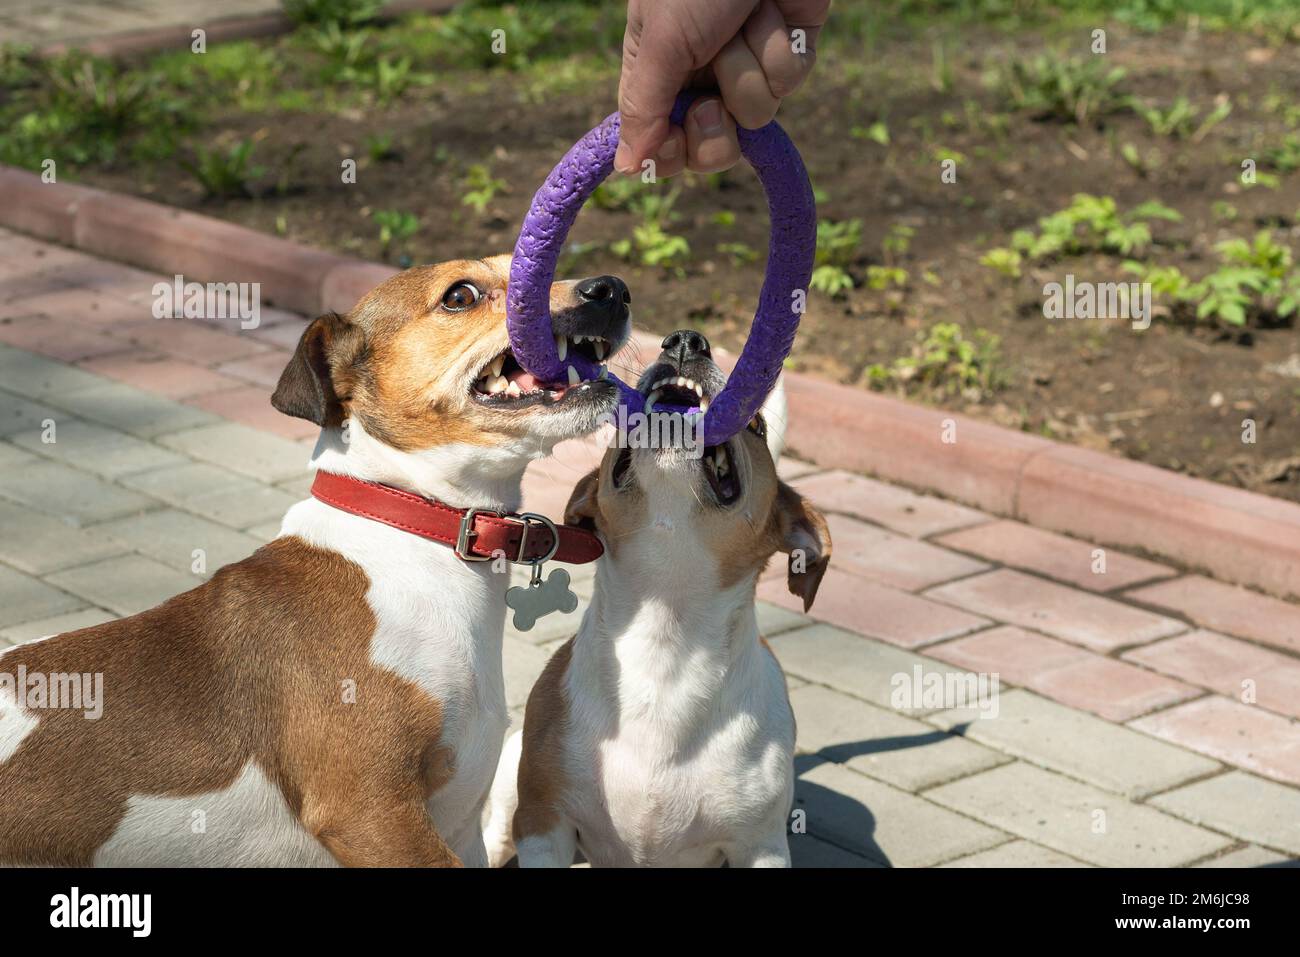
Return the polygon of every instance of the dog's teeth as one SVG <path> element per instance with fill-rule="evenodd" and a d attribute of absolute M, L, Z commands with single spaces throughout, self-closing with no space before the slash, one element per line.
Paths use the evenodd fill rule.
<path fill-rule="evenodd" d="M 605 344 L 602 340 L 597 339 L 593 341 L 594 352 L 597 360 L 603 360 L 606 356 L 607 352 L 607 348 Z"/>
<path fill-rule="evenodd" d="M 576 335 L 572 338 L 575 344 L 580 344 L 586 341 L 587 336 L 580 335 Z"/>
<path fill-rule="evenodd" d="M 609 374 L 607 366 L 602 363 L 599 368 L 599 374 L 598 378 L 603 380 L 608 378 Z"/>
<path fill-rule="evenodd" d="M 646 399 L 644 409 L 645 413 L 648 415 L 654 411 L 654 406 L 660 395 L 658 388 L 655 388 Z"/>
<path fill-rule="evenodd" d="M 498 376 L 501 374 L 505 359 L 505 355 L 499 355 L 491 364 L 490 368 L 492 376 Z"/>
<path fill-rule="evenodd" d="M 558 358 L 562 361 L 567 357 L 568 341 L 566 337 L 557 335 L 554 340 Z"/>
<path fill-rule="evenodd" d="M 699 405 L 699 409 L 701 414 L 707 412 L 709 405 L 708 399 L 701 398 Z"/>
<path fill-rule="evenodd" d="M 715 467 L 717 472 L 720 476 L 728 474 L 729 470 L 729 461 L 725 447 L 720 447 L 715 454 Z"/>
<path fill-rule="evenodd" d="M 581 377 L 575 368 L 571 365 L 567 367 L 568 381 L 568 385 L 573 386 L 578 385 L 581 381 Z"/>
<path fill-rule="evenodd" d="M 496 394 L 506 391 L 509 383 L 503 376 L 495 375 L 488 380 L 487 391 L 491 394 Z"/>
<path fill-rule="evenodd" d="M 506 389 L 507 394 L 512 397 L 519 397 L 522 393 L 518 383 L 514 381 L 510 381 Z"/>

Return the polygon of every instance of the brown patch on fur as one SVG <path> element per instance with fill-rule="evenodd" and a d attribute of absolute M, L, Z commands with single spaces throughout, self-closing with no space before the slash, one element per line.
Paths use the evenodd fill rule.
<path fill-rule="evenodd" d="M 557 825 L 562 816 L 561 801 L 566 785 L 563 766 L 564 754 L 564 734 L 568 716 L 568 706 L 563 687 L 572 652 L 573 639 L 569 639 L 554 653 L 530 693 L 525 710 L 522 750 L 518 774 L 518 805 L 513 821 L 513 836 L 516 842 L 527 836 L 547 833 Z"/>
<path fill-rule="evenodd" d="M 360 567 L 333 552 L 316 548 L 297 538 L 281 538 L 216 574 L 211 581 L 139 615 L 9 650 L 0 661 L 3 671 L 103 673 L 104 715 L 94 722 L 69 709 L 29 710 L 40 722 L 0 770 L 0 863 L 86 867 L 123 820 L 130 796 L 186 797 L 227 788 L 251 760 L 280 789 L 292 813 L 342 863 L 349 865 L 456 865 L 458 861 L 432 825 L 422 802 L 451 777 L 454 761 L 439 744 L 442 707 L 415 685 L 370 663 L 370 643 L 377 623 L 365 600 L 371 581 Z M 355 681 L 355 703 L 344 702 L 345 681 Z"/>
<path fill-rule="evenodd" d="M 810 609 L 830 561 L 833 547 L 828 525 L 822 513 L 790 486 L 779 482 L 774 518 L 780 543 L 779 549 L 790 555 L 787 579 L 788 591 L 802 599 L 804 612 Z M 801 569 L 796 569 L 796 554 L 801 554 Z"/>

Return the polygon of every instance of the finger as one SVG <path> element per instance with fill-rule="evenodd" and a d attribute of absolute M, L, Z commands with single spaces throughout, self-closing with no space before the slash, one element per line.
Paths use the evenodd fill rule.
<path fill-rule="evenodd" d="M 727 110 L 739 125 L 748 129 L 756 129 L 768 123 L 776 114 L 780 101 L 773 95 L 759 62 L 741 35 L 737 35 L 725 45 L 713 61 L 713 69 Z"/>
<path fill-rule="evenodd" d="M 671 127 L 667 136 L 653 158 L 653 174 L 655 178 L 666 178 L 679 174 L 686 168 L 687 154 L 686 132 L 679 127 Z"/>
<path fill-rule="evenodd" d="M 669 33 L 656 21 L 636 28 L 630 18 L 625 36 L 623 66 L 619 88 L 619 109 L 621 116 L 620 141 L 615 154 L 615 168 L 624 173 L 638 173 L 642 162 L 656 154 L 669 134 L 669 116 L 675 97 L 689 76 L 692 65 L 677 54 Z"/>
<path fill-rule="evenodd" d="M 696 172 L 707 173 L 718 172 L 735 165 L 740 160 L 740 150 L 737 138 L 735 121 L 722 106 L 722 102 L 717 97 L 703 97 L 692 106 L 686 117 L 687 167 Z"/>
<path fill-rule="evenodd" d="M 778 8 L 786 23 L 792 28 L 801 28 L 807 31 L 810 51 L 817 34 L 828 18 L 832 0 L 772 0 Z"/>
<path fill-rule="evenodd" d="M 743 28 L 745 43 L 756 59 L 765 77 L 770 92 L 778 101 L 794 92 L 808 75 L 815 56 L 809 45 L 806 53 L 797 53 L 791 29 L 774 0 L 764 0 L 759 8 L 746 22 Z"/>

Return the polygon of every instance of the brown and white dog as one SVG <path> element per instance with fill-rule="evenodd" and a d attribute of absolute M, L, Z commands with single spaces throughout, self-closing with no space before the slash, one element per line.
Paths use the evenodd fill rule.
<path fill-rule="evenodd" d="M 598 468 L 577 484 L 566 511 L 569 522 L 592 524 L 607 547 L 597 566 L 593 599 L 577 633 L 554 654 L 528 698 L 523 729 L 508 740 L 490 800 L 486 834 L 490 863 L 499 867 L 517 850 L 520 866 L 569 866 L 577 849 L 596 866 L 789 866 L 786 824 L 793 797 L 794 720 L 782 668 L 759 635 L 754 604 L 756 581 L 775 552 L 791 553 L 788 587 L 810 607 L 830 557 L 831 541 L 823 516 L 776 475 L 780 420 L 767 437 L 761 415 L 744 432 L 720 446 L 691 453 L 682 448 L 611 448 Z M 685 331 L 666 338 L 663 352 L 639 382 L 647 400 L 688 407 L 715 396 L 725 382 L 701 334 Z M 765 408 L 783 408 L 783 396 L 775 393 Z"/>
<path fill-rule="evenodd" d="M 103 674 L 102 716 L 35 707 L 0 684 L 0 865 L 440 865 L 485 863 L 480 818 L 508 723 L 500 657 L 508 577 L 490 562 L 462 562 L 444 545 L 309 499 L 290 508 L 278 538 L 195 589 L 130 618 L 19 646 L 0 655 L 0 674 Z M 307 327 L 271 401 L 278 409 L 322 426 L 313 467 L 397 487 L 462 508 L 518 509 L 523 470 L 560 440 L 589 433 L 617 399 L 609 381 L 546 385 L 520 369 L 509 353 L 504 306 L 509 256 L 408 269 L 371 291 L 347 316 L 323 315 Z M 627 289 L 613 276 L 553 285 L 551 308 L 565 346 L 601 361 L 622 346 L 631 331 Z"/>

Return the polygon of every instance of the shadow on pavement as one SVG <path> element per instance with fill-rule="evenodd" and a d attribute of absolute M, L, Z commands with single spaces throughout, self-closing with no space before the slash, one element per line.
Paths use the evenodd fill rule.
<path fill-rule="evenodd" d="M 876 820 L 871 810 L 859 800 L 806 779 L 806 773 L 827 763 L 842 764 L 857 756 L 885 753 L 935 744 L 965 732 L 967 725 L 961 724 L 948 731 L 937 730 L 915 735 L 868 739 L 825 746 L 818 753 L 797 755 L 794 762 L 796 782 L 794 811 L 803 810 L 806 814 L 808 833 L 841 849 L 866 858 L 865 865 L 893 866 L 888 856 L 874 838 Z M 794 853 L 796 866 L 825 866 L 816 861 L 801 862 L 799 853 Z M 792 853 L 796 849 L 798 834 L 791 834 Z"/>

